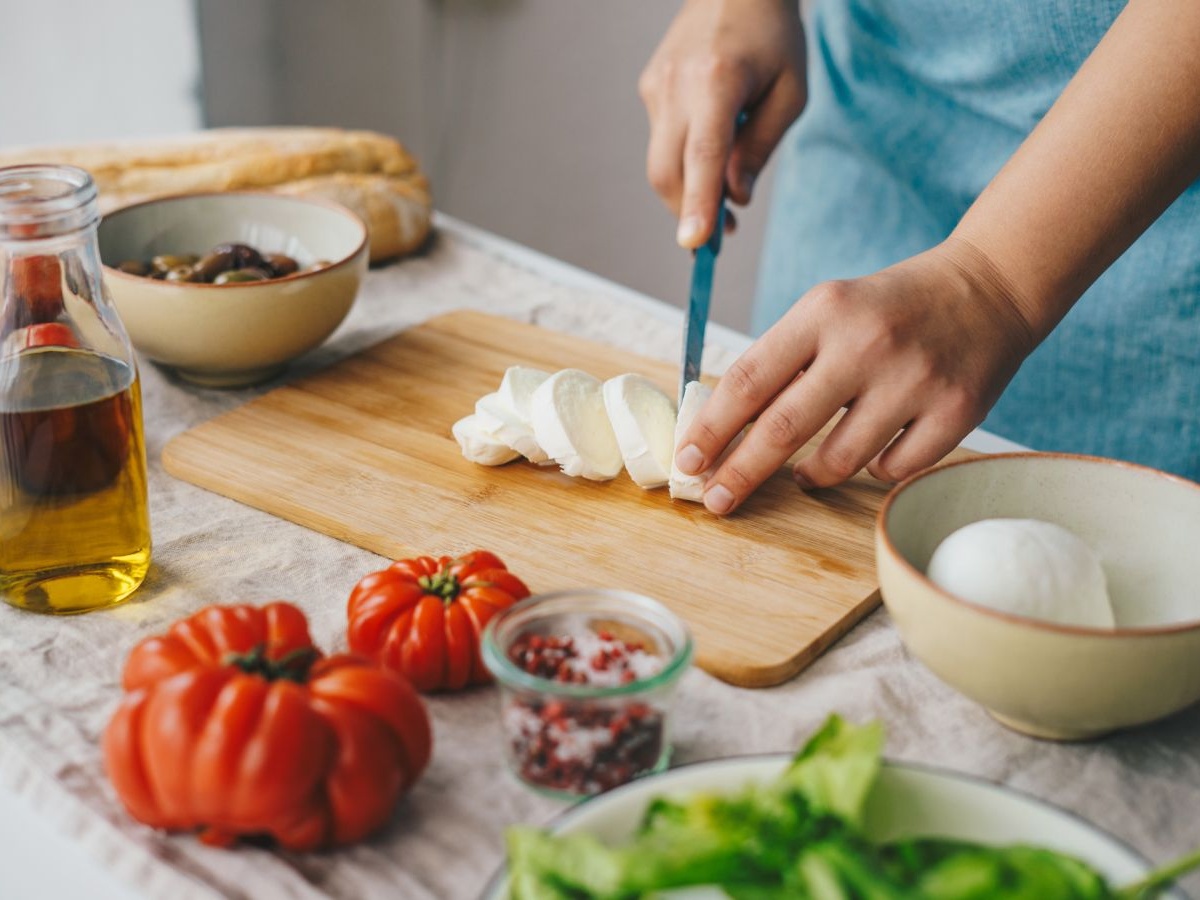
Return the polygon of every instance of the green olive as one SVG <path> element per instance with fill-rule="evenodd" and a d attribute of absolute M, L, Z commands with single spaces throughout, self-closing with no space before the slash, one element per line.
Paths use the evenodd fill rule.
<path fill-rule="evenodd" d="M 140 276 L 147 276 L 152 274 L 152 270 L 149 264 L 141 260 L 130 259 L 121 262 L 115 267 L 120 271 L 128 274 Z"/>
<path fill-rule="evenodd" d="M 159 272 L 166 273 L 181 266 L 192 266 L 197 262 L 198 258 L 195 254 L 164 254 L 155 256 L 150 260 L 150 265 L 152 269 Z"/>
<path fill-rule="evenodd" d="M 180 265 L 169 270 L 164 277 L 166 281 L 183 282 L 196 282 L 200 280 L 192 265 Z"/>
<path fill-rule="evenodd" d="M 297 261 L 291 257 L 280 253 L 265 254 L 263 258 L 265 263 L 270 269 L 275 277 L 284 277 L 292 274 L 298 271 L 299 265 Z"/>
<path fill-rule="evenodd" d="M 242 268 L 222 272 L 214 279 L 213 284 L 219 285 L 261 281 L 268 280 L 268 275 L 263 270 L 255 268 Z"/>

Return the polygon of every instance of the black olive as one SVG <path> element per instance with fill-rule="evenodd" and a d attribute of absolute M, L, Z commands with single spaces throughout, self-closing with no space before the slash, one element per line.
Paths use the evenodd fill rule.
<path fill-rule="evenodd" d="M 218 254 L 229 253 L 232 260 L 232 268 L 236 269 L 264 267 L 264 260 L 259 251 L 248 245 L 240 243 L 224 243 L 213 247 L 211 253 Z"/>
<path fill-rule="evenodd" d="M 223 252 L 218 252 L 214 250 L 203 256 L 196 264 L 194 268 L 201 281 L 212 282 L 222 273 L 238 267 L 234 263 L 233 254 L 227 251 Z"/>
<path fill-rule="evenodd" d="M 298 271 L 299 267 L 298 262 L 291 257 L 280 253 L 270 253 L 264 255 L 264 260 L 270 268 L 275 277 L 284 277 Z"/>

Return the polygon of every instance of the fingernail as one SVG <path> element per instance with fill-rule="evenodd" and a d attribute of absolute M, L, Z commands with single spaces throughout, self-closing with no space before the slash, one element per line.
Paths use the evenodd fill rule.
<path fill-rule="evenodd" d="M 676 464 L 683 473 L 690 475 L 698 474 L 703 469 L 704 457 L 698 447 L 693 444 L 689 444 L 680 450 L 676 456 Z"/>
<path fill-rule="evenodd" d="M 699 216 L 689 215 L 680 221 L 677 232 L 677 243 L 682 247 L 691 249 L 700 244 L 703 230 L 703 223 Z"/>
<path fill-rule="evenodd" d="M 705 492 L 704 497 L 704 504 L 709 511 L 719 515 L 727 513 L 733 506 L 734 498 L 731 492 L 724 485 L 716 485 Z"/>
<path fill-rule="evenodd" d="M 794 480 L 800 489 L 807 491 L 812 490 L 813 486 L 809 480 L 800 472 L 794 472 L 793 475 Z"/>

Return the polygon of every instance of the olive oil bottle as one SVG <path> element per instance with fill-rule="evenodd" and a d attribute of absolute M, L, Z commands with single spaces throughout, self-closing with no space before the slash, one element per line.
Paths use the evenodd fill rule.
<path fill-rule="evenodd" d="M 52 614 L 77 613 L 111 606 L 127 598 L 142 582 L 150 565 L 151 545 L 140 388 L 136 365 L 127 337 L 104 290 L 96 240 L 96 192 L 88 173 L 65 166 L 22 166 L 0 170 L 0 416 L 0 598 L 21 609 Z"/>
<path fill-rule="evenodd" d="M 0 405 L 0 470 L 6 480 L 0 486 L 0 591 L 10 603 L 30 610 L 58 613 L 85 611 L 121 601 L 142 582 L 150 562 L 150 540 L 139 384 L 135 371 L 122 362 L 68 348 L 47 347 L 30 354 L 27 386 Z"/>

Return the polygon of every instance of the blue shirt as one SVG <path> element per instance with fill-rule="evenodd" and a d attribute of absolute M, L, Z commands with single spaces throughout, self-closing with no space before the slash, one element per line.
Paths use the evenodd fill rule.
<path fill-rule="evenodd" d="M 1124 4 L 1115 0 L 996 0 L 977 4 L 954 0 L 820 0 L 808 30 L 810 103 L 779 149 L 776 184 L 753 320 L 755 332 L 763 331 L 818 281 L 865 275 L 938 244 L 1045 113 L 1105 33 Z M 1028 359 L 983 424 L 986 429 L 1039 449 L 1088 453 L 1131 460 L 1200 479 L 1200 182 L 1192 185 L 1086 293 L 1049 338 Z"/>

